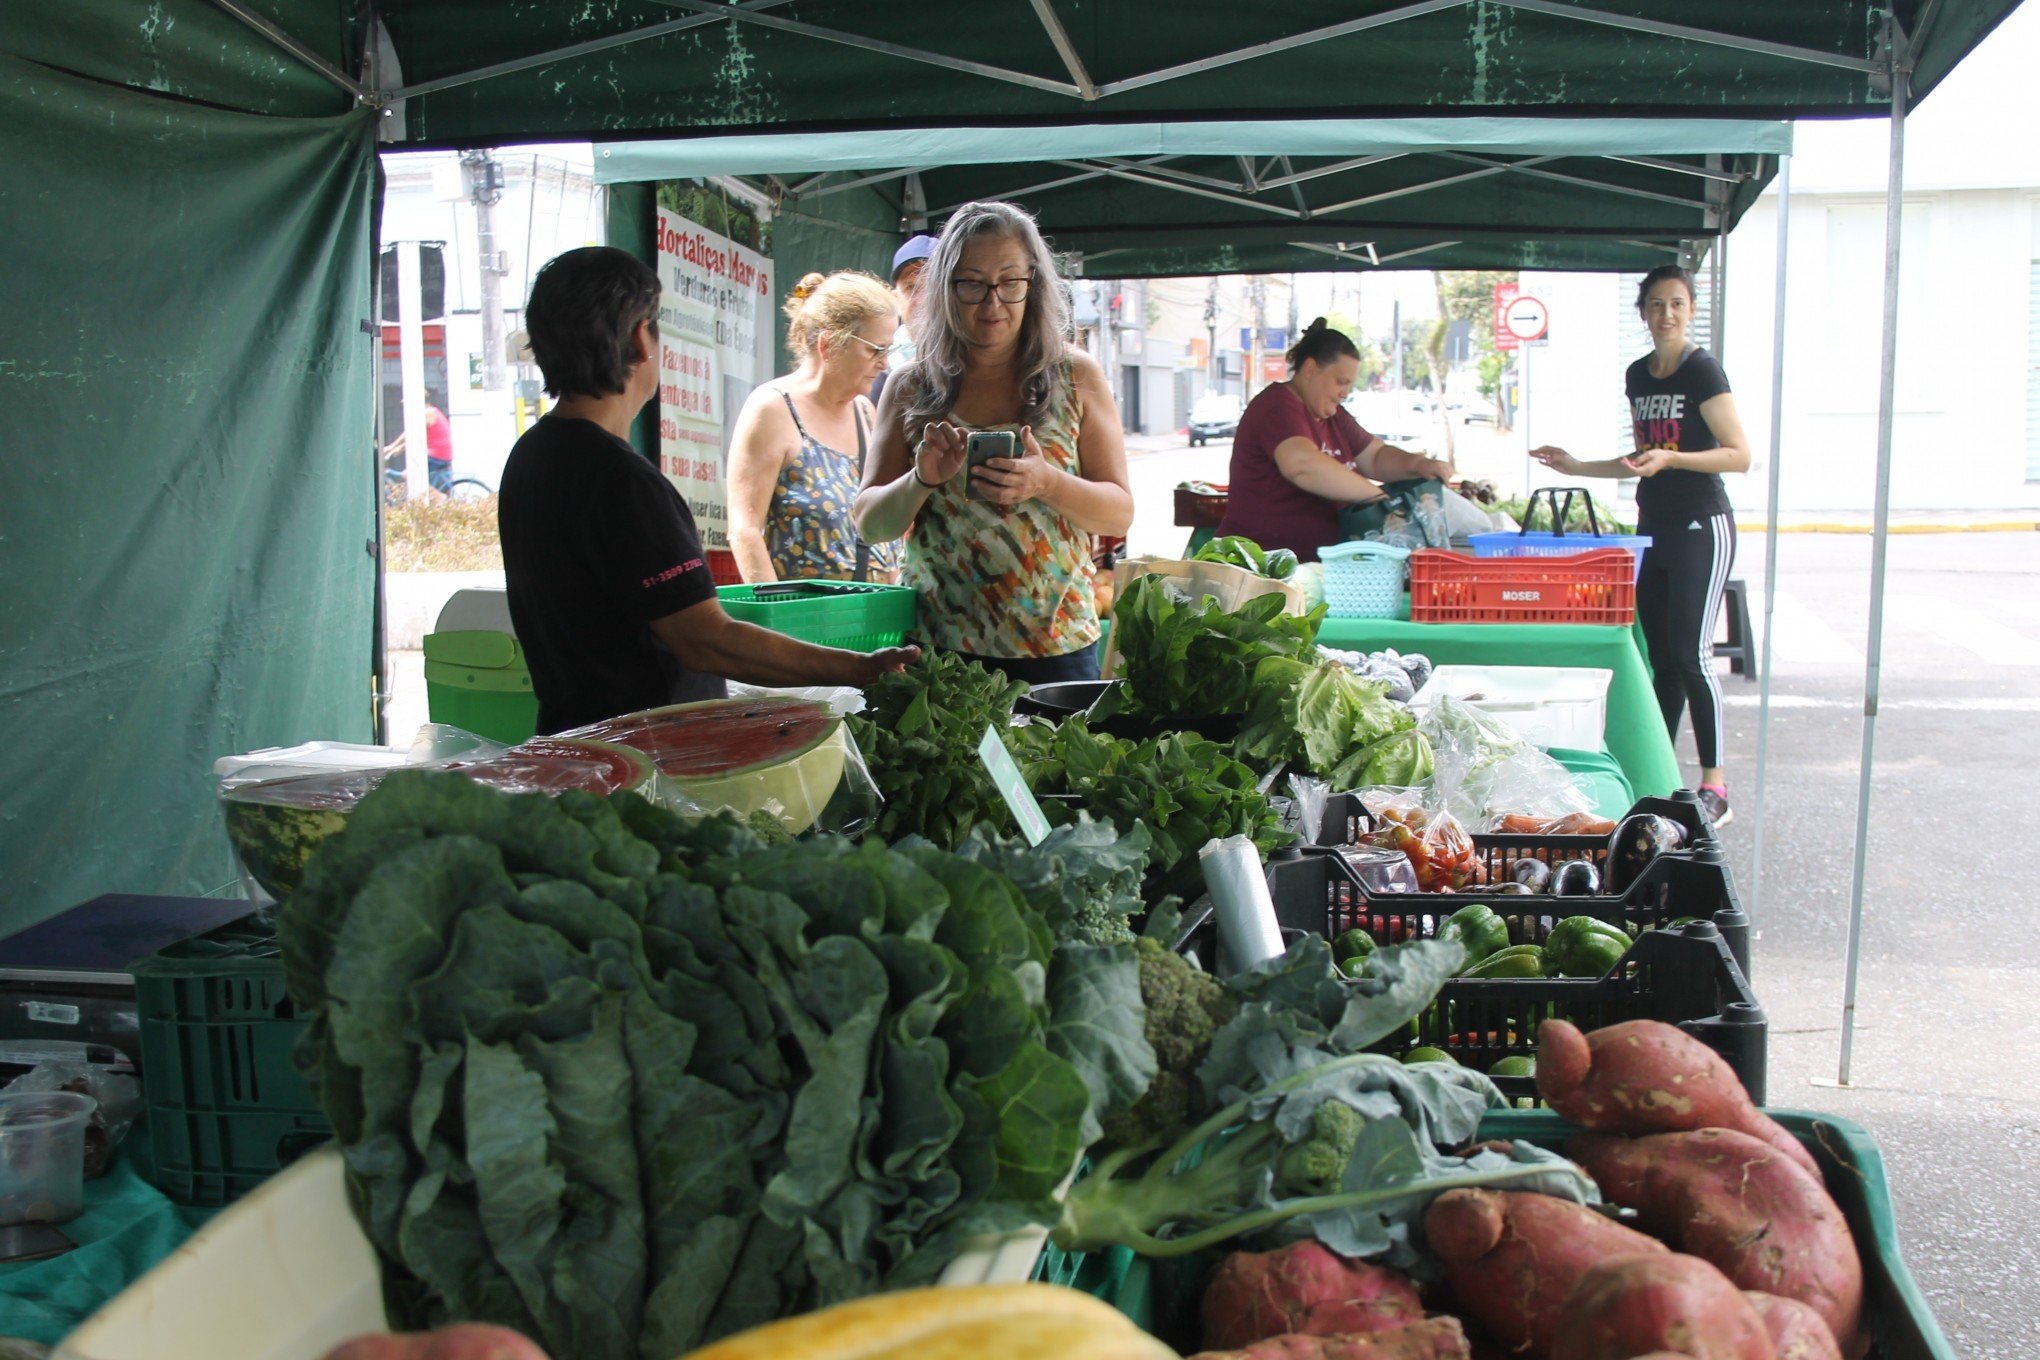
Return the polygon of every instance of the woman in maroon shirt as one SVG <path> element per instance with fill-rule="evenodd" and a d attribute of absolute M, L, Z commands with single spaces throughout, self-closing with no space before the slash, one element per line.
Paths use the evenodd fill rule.
<path fill-rule="evenodd" d="M 1446 479 L 1453 473 L 1450 463 L 1401 450 L 1366 432 L 1340 404 L 1358 377 L 1359 354 L 1352 340 L 1319 318 L 1313 321 L 1286 356 L 1294 376 L 1264 389 L 1244 410 L 1233 441 L 1227 512 L 1216 533 L 1248 537 L 1265 549 L 1290 549 L 1302 561 L 1317 561 L 1320 548 L 1339 542 L 1338 513 L 1342 505 L 1380 499 L 1380 482 L 1416 478 Z"/>

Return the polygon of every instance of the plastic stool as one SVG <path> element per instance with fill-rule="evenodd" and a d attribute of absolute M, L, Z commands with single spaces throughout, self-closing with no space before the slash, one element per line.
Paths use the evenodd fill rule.
<path fill-rule="evenodd" d="M 1713 654 L 1716 658 L 1729 658 L 1731 674 L 1743 674 L 1747 680 L 1754 681 L 1758 678 L 1745 581 L 1731 578 L 1725 585 L 1723 596 L 1723 612 L 1726 624 L 1726 640 L 1715 644 Z"/>

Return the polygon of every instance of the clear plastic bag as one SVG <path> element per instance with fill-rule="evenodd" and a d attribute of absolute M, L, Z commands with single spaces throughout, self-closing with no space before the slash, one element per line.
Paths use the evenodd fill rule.
<path fill-rule="evenodd" d="M 1306 844 L 1315 844 L 1321 833 L 1326 803 L 1331 791 L 1327 782 L 1311 776 L 1292 775 L 1289 780 L 1291 795 L 1284 817 L 1284 828 L 1294 833 Z"/>
<path fill-rule="evenodd" d="M 813 829 L 854 835 L 874 822 L 884 802 L 854 737 L 824 691 L 773 692 L 625 715 L 560 735 L 616 743 L 642 752 L 659 770 L 653 800 L 688 817 L 730 812 L 744 819 L 767 815 L 792 835 Z"/>
<path fill-rule="evenodd" d="M 1436 788 L 1364 790 L 1361 801 L 1378 828 L 1364 837 L 1361 844 L 1401 852 L 1410 862 L 1418 892 L 1458 891 L 1485 882 L 1485 867 L 1464 824 L 1443 804 Z"/>
<path fill-rule="evenodd" d="M 1420 728 L 1432 743 L 1436 765 L 1433 782 L 1440 803 L 1466 825 L 1483 832 L 1493 830 L 1503 818 L 1514 815 L 1552 819 L 1595 812 L 1591 798 L 1574 775 L 1500 719 L 1452 695 L 1438 695 L 1420 718 Z"/>
<path fill-rule="evenodd" d="M 144 1109 L 142 1089 L 135 1077 L 82 1062 L 52 1060 L 41 1063 L 3 1088 L 6 1093 L 71 1092 L 92 1097 L 98 1103 L 85 1134 L 84 1177 L 91 1180 L 103 1174 L 116 1150 Z"/>
<path fill-rule="evenodd" d="M 563 737 L 541 737 L 509 749 L 454 728 L 427 726 L 412 751 L 421 754 L 456 752 L 459 757 L 261 778 L 276 767 L 248 767 L 222 778 L 219 799 L 228 836 L 241 866 L 249 899 L 281 901 L 297 888 L 312 852 L 340 828 L 359 801 L 397 770 L 453 771 L 501 792 L 558 794 L 574 788 L 604 795 L 629 790 L 658 800 L 664 781 L 647 755 L 616 743 Z"/>

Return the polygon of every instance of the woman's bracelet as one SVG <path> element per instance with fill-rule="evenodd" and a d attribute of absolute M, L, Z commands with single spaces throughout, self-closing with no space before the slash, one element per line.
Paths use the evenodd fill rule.
<path fill-rule="evenodd" d="M 918 458 L 910 464 L 910 470 L 915 482 L 924 488 L 932 490 L 940 487 L 943 483 L 927 481 L 921 477 L 918 468 Z"/>

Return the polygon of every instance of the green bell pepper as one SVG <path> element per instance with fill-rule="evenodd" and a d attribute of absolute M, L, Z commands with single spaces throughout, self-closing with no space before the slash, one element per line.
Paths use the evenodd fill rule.
<path fill-rule="evenodd" d="M 1544 943 L 1545 959 L 1549 977 L 1601 978 L 1615 968 L 1632 945 L 1632 939 L 1619 928 L 1590 916 L 1578 915 L 1565 918 L 1555 925 Z"/>
<path fill-rule="evenodd" d="M 1546 976 L 1546 965 L 1545 951 L 1536 945 L 1518 945 L 1503 949 L 1489 955 L 1476 965 L 1461 972 L 1459 977 L 1480 980 L 1540 978 Z"/>
<path fill-rule="evenodd" d="M 1376 942 L 1370 933 L 1364 929 L 1354 928 L 1344 932 L 1332 941 L 1331 948 L 1334 962 L 1342 967 L 1355 959 L 1363 961 L 1376 950 Z"/>
<path fill-rule="evenodd" d="M 1474 904 L 1457 911 L 1443 923 L 1438 932 L 1439 938 L 1459 941 L 1464 948 L 1466 957 L 1461 969 L 1461 976 L 1493 954 L 1511 947 L 1507 923 L 1488 905 Z"/>

